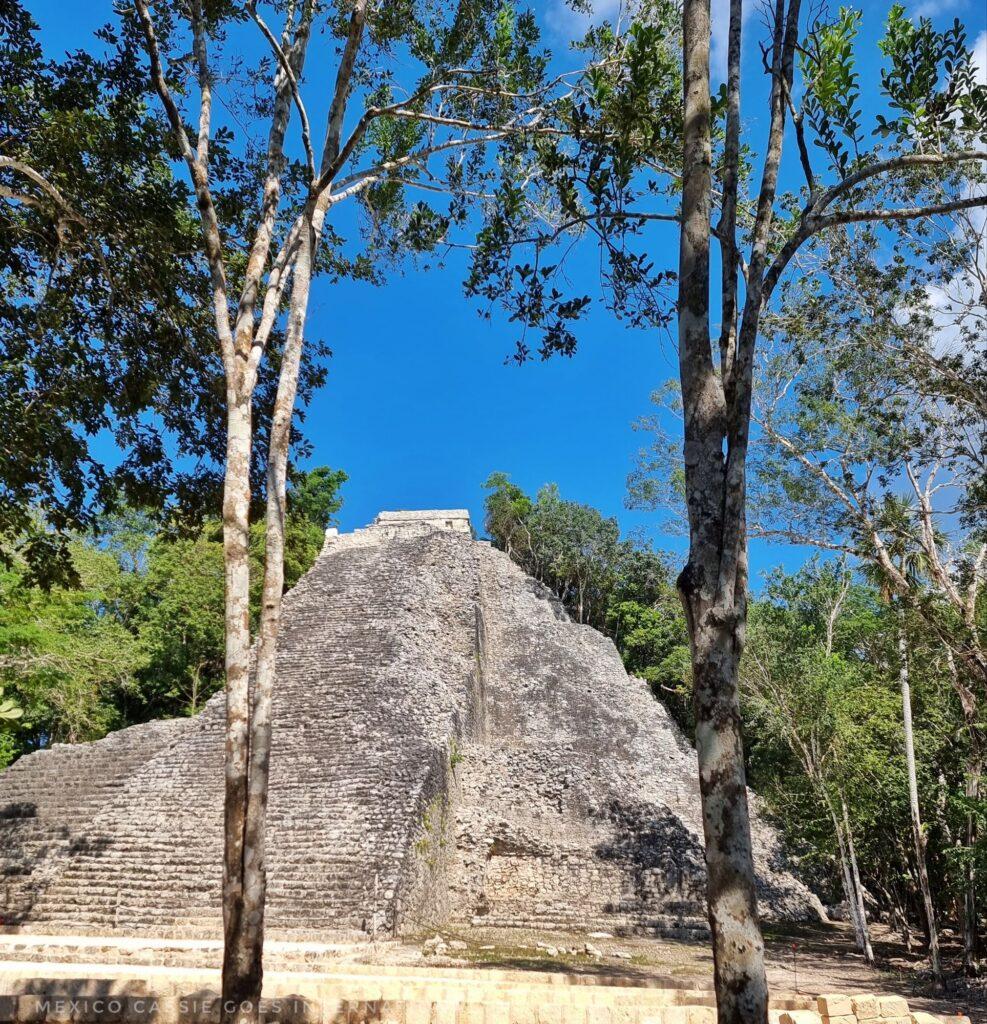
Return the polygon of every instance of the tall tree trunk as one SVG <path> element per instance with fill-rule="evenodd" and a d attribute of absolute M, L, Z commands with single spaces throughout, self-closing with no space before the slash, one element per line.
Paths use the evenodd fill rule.
<path fill-rule="evenodd" d="M 866 909 L 853 840 L 853 835 L 846 803 L 841 794 L 841 807 L 854 891 L 857 913 L 863 941 L 863 951 L 866 962 L 874 963 L 874 956 L 866 915 Z"/>
<path fill-rule="evenodd" d="M 721 589 L 720 567 L 728 534 L 743 530 L 743 523 L 729 521 L 726 506 L 726 470 L 723 453 L 726 431 L 724 393 L 713 359 L 710 332 L 710 220 L 711 162 L 709 62 L 710 34 L 709 0 L 686 0 L 683 11 L 684 134 L 678 313 L 680 370 L 685 416 L 684 458 L 690 529 L 689 560 L 677 583 L 689 626 L 706 861 L 708 914 L 713 940 L 714 971 L 719 1024 L 764 1024 L 767 1019 L 767 986 L 757 908 L 739 709 L 738 686 L 746 612 L 743 574 L 727 596 Z"/>
<path fill-rule="evenodd" d="M 956 660 L 950 647 L 946 645 L 945 652 L 953 687 L 960 701 L 967 729 L 968 743 L 965 786 L 965 796 L 972 802 L 979 800 L 985 755 L 985 739 L 978 722 L 978 698 L 976 692 L 966 682 L 960 673 Z M 967 975 L 974 976 L 977 972 L 980 949 L 976 889 L 976 873 L 973 852 L 978 837 L 977 820 L 971 806 L 966 816 L 964 842 L 968 851 L 964 871 L 964 888 L 961 914 L 964 949 L 964 970 Z"/>
<path fill-rule="evenodd" d="M 307 240 L 301 244 L 295 265 L 284 348 L 270 434 L 266 477 L 265 562 L 256 663 L 251 696 L 245 820 L 243 824 L 242 865 L 242 906 L 238 936 L 238 1008 L 224 1007 L 230 1014 L 228 1024 L 255 1024 L 262 990 L 266 892 L 266 815 L 268 803 L 277 641 L 283 604 L 287 473 L 295 399 L 297 390 L 315 251 L 324 214 L 312 211 Z M 224 972 L 224 1002 L 227 981 Z"/>
<path fill-rule="evenodd" d="M 245 944 L 250 958 L 250 977 L 255 980 L 257 1000 L 260 996 L 262 983 L 266 880 L 266 828 L 277 642 L 283 604 L 287 471 L 295 399 L 298 381 L 312 271 L 314 240 L 310 231 L 309 241 L 301 246 L 295 267 L 284 349 L 270 435 L 266 482 L 265 561 L 257 656 L 252 698 L 248 800 L 245 832 L 244 875 Z"/>
<path fill-rule="evenodd" d="M 841 875 L 847 907 L 854 933 L 857 945 L 866 958 L 867 939 L 865 934 L 864 925 L 860 917 L 859 910 L 847 846 L 844 835 L 844 831 L 840 822 L 834 818 L 834 827 L 836 831 L 841 868 Z"/>
<path fill-rule="evenodd" d="M 700 624 L 708 609 L 686 583 L 680 587 L 689 611 L 696 725 L 696 744 L 699 764 L 705 841 L 708 915 L 712 934 L 718 1020 L 735 1024 L 762 1024 L 767 1018 L 767 984 L 764 966 L 764 948 L 759 925 L 738 697 L 740 642 L 731 629 Z"/>
<path fill-rule="evenodd" d="M 943 984 L 943 978 L 937 927 L 926 862 L 926 839 L 922 827 L 919 803 L 913 731 L 907 644 L 903 616 L 901 612 L 898 627 L 899 677 L 902 699 L 906 766 L 912 831 L 917 873 L 927 927 L 931 968 L 936 984 L 941 988 Z"/>
<path fill-rule="evenodd" d="M 967 848 L 966 861 L 964 868 L 964 892 L 962 920 L 964 948 L 964 968 L 966 973 L 971 976 L 976 974 L 980 947 L 976 890 L 976 875 L 973 852 L 978 838 L 976 817 L 971 808 L 966 817 L 964 841 Z M 983 766 L 982 740 L 977 729 L 970 727 L 970 750 L 967 763 L 965 789 L 965 795 L 971 803 L 979 799 Z"/>
<path fill-rule="evenodd" d="M 873 956 L 863 900 L 858 897 L 859 874 L 856 870 L 855 859 L 851 852 L 852 848 L 847 841 L 849 830 L 848 816 L 844 814 L 843 820 L 837 815 L 834 803 L 821 778 L 817 778 L 818 791 L 830 815 L 837 841 L 841 868 L 841 875 L 848 911 L 858 947 L 868 962 L 873 962 Z"/>
<path fill-rule="evenodd" d="M 252 1001 L 259 988 L 249 945 L 245 898 L 247 800 L 250 751 L 250 656 L 249 477 L 251 446 L 251 403 L 233 383 L 228 387 L 226 472 L 224 484 L 223 523 L 225 568 L 226 688 L 225 789 L 223 887 L 224 955 L 222 972 L 223 1018 L 228 1022 L 242 1019 L 251 1020 Z"/>

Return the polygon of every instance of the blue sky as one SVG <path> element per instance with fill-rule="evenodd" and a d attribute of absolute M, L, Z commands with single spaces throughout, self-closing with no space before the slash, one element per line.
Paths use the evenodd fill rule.
<path fill-rule="evenodd" d="M 482 520 L 482 482 L 492 470 L 504 470 L 529 491 L 554 480 L 566 497 L 591 504 L 618 518 L 624 530 L 648 529 L 661 547 L 681 551 L 682 541 L 654 530 L 658 516 L 624 510 L 625 479 L 642 438 L 634 433 L 631 422 L 649 411 L 649 393 L 677 373 L 675 353 L 669 338 L 625 329 L 602 312 L 585 322 L 576 358 L 517 366 L 503 364 L 517 337 L 512 326 L 499 319 L 484 321 L 462 294 L 463 260 L 454 254 L 439 268 L 424 274 L 409 268 L 380 289 L 357 283 L 314 285 L 308 334 L 321 337 L 333 349 L 329 380 L 307 411 L 305 431 L 315 446 L 312 463 L 344 468 L 350 475 L 340 524 L 345 531 L 366 524 L 382 509 L 469 507 L 477 524 Z M 88 45 L 93 29 L 112 17 L 108 0 L 67 7 L 56 0 L 28 0 L 27 5 L 41 26 L 44 44 L 51 54 Z M 939 23 L 959 16 L 987 67 L 987 13 L 981 0 L 920 0 L 905 5 L 910 14 L 931 16 Z M 758 101 L 763 82 L 755 40 L 763 34 L 758 14 L 749 18 L 745 51 L 745 133 L 757 138 L 764 128 Z M 875 40 L 888 3 L 867 3 L 860 44 L 864 96 L 877 94 Z M 578 27 L 577 19 L 558 1 L 534 3 L 552 49 L 563 49 Z M 806 553 L 753 543 L 752 568 L 755 576 L 782 562 L 794 568 Z M 678 239 L 667 226 L 656 227 L 652 247 L 656 265 L 675 267 Z M 714 0 L 714 71 L 723 66 L 727 0 Z M 610 0 L 596 0 L 599 13 L 612 14 L 618 6 Z"/>

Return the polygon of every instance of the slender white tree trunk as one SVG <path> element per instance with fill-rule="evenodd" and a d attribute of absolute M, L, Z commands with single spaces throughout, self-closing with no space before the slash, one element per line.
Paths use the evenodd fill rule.
<path fill-rule="evenodd" d="M 266 817 L 268 802 L 277 642 L 283 606 L 287 473 L 295 399 L 299 377 L 314 258 L 322 217 L 316 213 L 317 225 L 307 232 L 295 264 L 285 342 L 271 428 L 266 476 L 265 561 L 256 664 L 253 684 L 246 817 L 244 828 L 244 884 L 242 942 L 249 967 L 246 973 L 259 991 L 262 983 L 266 893 Z M 242 1021 L 254 1020 L 244 1013 Z"/>
<path fill-rule="evenodd" d="M 836 831 L 841 869 L 841 875 L 845 899 L 858 948 L 866 955 L 866 943 L 865 935 L 859 912 L 847 848 L 842 827 L 834 817 L 834 827 Z"/>
<path fill-rule="evenodd" d="M 851 873 L 857 917 L 859 921 L 862 940 L 862 949 L 866 962 L 874 963 L 874 955 L 867 920 L 866 909 L 856 856 L 849 816 L 845 800 L 841 797 L 841 806 Z"/>
<path fill-rule="evenodd" d="M 980 798 L 985 752 L 984 735 L 978 723 L 979 702 L 975 691 L 968 685 L 961 674 L 952 650 L 946 645 L 945 652 L 953 687 L 960 701 L 968 734 L 968 744 L 965 785 L 965 794 L 971 804 Z M 964 969 L 968 976 L 977 974 L 980 945 L 977 902 L 977 880 L 973 852 L 978 836 L 977 817 L 971 810 L 967 812 L 964 833 L 964 843 L 967 848 L 966 862 L 964 866 L 964 891 L 961 917 L 964 949 Z"/>
<path fill-rule="evenodd" d="M 843 821 L 837 814 L 835 806 L 820 774 L 813 773 L 818 792 L 830 815 L 838 845 L 843 888 L 847 906 L 857 945 L 868 962 L 872 962 L 873 956 L 863 900 L 858 897 L 859 876 L 856 870 L 855 859 L 851 853 L 851 847 L 847 841 L 849 830 L 848 816 L 844 814 Z"/>
<path fill-rule="evenodd" d="M 913 730 L 907 643 L 902 613 L 899 617 L 898 631 L 899 679 L 902 698 L 905 754 L 912 832 L 918 879 L 926 920 L 929 943 L 929 954 L 933 976 L 937 985 L 942 987 L 943 978 L 936 918 L 927 869 L 926 854 L 926 839 L 922 826 L 919 802 Z"/>
<path fill-rule="evenodd" d="M 974 814 L 971 810 L 966 817 L 964 842 L 967 847 L 967 859 L 964 868 L 963 933 L 964 947 L 964 968 L 968 975 L 976 975 L 979 952 L 979 935 L 976 890 L 976 874 L 973 857 L 973 849 L 977 841 L 977 822 Z M 968 757 L 966 776 L 965 794 L 971 802 L 979 800 L 983 767 L 983 758 L 978 730 L 971 728 L 971 751 Z"/>

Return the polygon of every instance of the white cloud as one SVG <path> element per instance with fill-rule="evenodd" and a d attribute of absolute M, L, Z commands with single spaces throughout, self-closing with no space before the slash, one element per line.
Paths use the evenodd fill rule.
<path fill-rule="evenodd" d="M 936 330 L 933 348 L 938 355 L 962 351 L 962 341 L 965 329 L 968 337 L 981 332 L 987 321 L 984 283 L 987 279 L 987 208 L 977 207 L 958 216 L 954 236 L 966 242 L 971 248 L 971 265 L 947 281 L 927 286 L 926 293 Z M 967 195 L 984 194 L 984 185 L 969 185 L 966 190 Z"/>
<path fill-rule="evenodd" d="M 922 0 L 908 12 L 915 19 L 926 17 L 933 18 L 960 10 L 966 6 L 966 0 Z"/>
<path fill-rule="evenodd" d="M 980 84 L 987 85 L 987 29 L 979 34 L 973 44 L 972 49 L 973 53 L 972 62 L 977 68 L 977 79 Z"/>

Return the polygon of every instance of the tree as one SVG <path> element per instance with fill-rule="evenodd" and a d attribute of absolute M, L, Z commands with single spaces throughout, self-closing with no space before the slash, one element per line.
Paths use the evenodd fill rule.
<path fill-rule="evenodd" d="M 529 522 L 533 507 L 532 499 L 519 487 L 511 482 L 507 474 L 495 472 L 488 477 L 482 488 L 491 492 L 485 500 L 484 528 L 497 546 L 520 564 L 525 564 L 527 557 L 534 556 Z"/>
<path fill-rule="evenodd" d="M 691 684 L 687 630 L 679 601 L 673 587 L 669 582 L 651 602 L 642 594 L 620 600 L 612 599 L 607 608 L 606 632 L 613 638 L 628 672 L 647 681 L 653 692 L 670 710 L 676 720 L 691 735 L 694 729 L 689 693 Z"/>
<path fill-rule="evenodd" d="M 125 504 L 179 510 L 193 522 L 219 498 L 215 468 L 222 456 L 222 431 L 215 428 L 222 404 L 222 372 L 209 343 L 208 280 L 195 258 L 195 226 L 188 216 L 187 195 L 173 177 L 160 126 L 146 108 L 147 84 L 133 39 L 106 29 L 98 35 L 101 57 L 78 51 L 59 62 L 44 58 L 34 21 L 18 2 L 9 2 L 0 11 L 0 319 L 3 358 L 0 362 L 0 409 L 7 439 L 0 453 L 0 557 L 9 568 L 19 558 L 33 580 L 43 585 L 71 582 L 70 538 L 97 525 L 101 516 Z M 110 437 L 119 457 L 109 465 L 93 440 Z M 264 420 L 271 401 L 266 382 L 258 399 Z"/>
<path fill-rule="evenodd" d="M 330 526 L 342 506 L 342 498 L 338 495 L 342 486 L 349 478 L 343 470 L 333 470 L 326 466 L 321 466 L 307 472 L 294 474 L 288 496 L 288 510 L 290 514 L 323 530 Z"/>
<path fill-rule="evenodd" d="M 683 486 L 689 526 L 689 559 L 678 581 L 690 631 L 697 747 L 706 838 L 709 916 L 713 937 L 718 1012 L 721 1024 L 767 1020 L 767 990 L 756 906 L 737 684 L 747 615 L 747 473 L 755 358 L 761 321 L 787 268 L 811 238 L 853 233 L 857 225 L 902 223 L 981 207 L 987 198 L 965 185 L 983 158 L 987 87 L 978 84 L 960 23 L 940 33 L 925 19 L 913 26 L 900 6 L 892 6 L 881 47 L 884 112 L 876 116 L 872 147 L 863 134 L 854 42 L 860 14 L 845 11 L 802 28 L 801 0 L 776 0 L 770 7 L 763 66 L 770 82 L 765 143 L 755 194 L 747 194 L 756 159 L 741 143 L 741 64 L 744 0 L 730 2 L 727 85 L 714 103 L 710 86 L 710 0 L 685 0 L 682 9 L 681 59 L 682 119 L 658 120 L 677 77 L 670 65 L 669 7 L 646 3 L 623 35 L 609 25 L 592 32 L 585 45 L 617 56 L 613 65 L 588 76 L 569 123 L 578 147 L 541 146 L 539 170 L 549 188 L 556 187 L 561 215 L 546 229 L 520 213 L 480 250 L 470 288 L 480 295 L 504 294 L 515 318 L 542 332 L 541 355 L 575 350 L 574 321 L 587 309 L 587 297 L 569 298 L 557 284 L 569 232 L 589 232 L 606 253 L 603 285 L 608 299 L 630 323 L 660 326 L 671 318 L 660 291 L 670 278 L 649 259 L 645 228 L 652 220 L 673 220 L 679 229 L 676 313 L 683 422 Z M 783 145 L 792 132 L 804 185 L 798 195 L 780 195 Z M 711 332 L 711 242 L 717 239 L 721 256 L 719 338 Z M 525 243 L 537 248 L 535 264 L 517 262 L 512 251 Z M 522 340 L 517 355 L 526 359 L 531 347 Z M 678 209 L 666 199 L 673 190 L 681 199 Z M 826 166 L 813 159 L 812 147 L 821 151 Z"/>
<path fill-rule="evenodd" d="M 15 746 L 13 740 L 13 733 L 23 715 L 23 709 L 10 698 L 5 698 L 1 687 L 0 690 L 0 768 L 5 767 L 13 758 L 13 753 Z"/>
<path fill-rule="evenodd" d="M 563 499 L 556 484 L 544 484 L 533 500 L 504 473 L 493 473 L 484 485 L 490 492 L 485 500 L 485 523 L 495 545 L 505 551 L 521 567 L 552 590 L 579 623 L 589 624 L 616 637 L 620 633 L 621 617 L 613 618 L 614 607 L 622 601 L 629 605 L 656 606 L 668 593 L 669 568 L 665 558 L 647 546 L 628 539 L 621 540 L 616 519 L 606 518 L 594 507 Z"/>
<path fill-rule="evenodd" d="M 14 722 L 22 718 L 23 714 L 23 709 L 18 706 L 12 699 L 3 697 L 3 689 L 0 687 L 0 723 L 2 723 L 4 728 L 9 727 L 9 723 Z"/>
<path fill-rule="evenodd" d="M 753 529 L 760 535 L 849 552 L 874 565 L 889 593 L 924 619 L 981 692 L 987 684 L 987 637 L 980 616 L 987 561 L 981 488 L 987 411 L 979 397 L 985 357 L 974 328 L 984 313 L 943 311 L 932 306 L 929 295 L 949 287 L 951 275 L 975 271 L 980 234 L 959 236 L 950 230 L 934 247 L 955 250 L 941 271 L 903 266 L 900 259 L 880 260 L 877 239 L 867 232 L 859 240 L 816 248 L 820 278 L 787 289 L 781 311 L 768 322 L 769 347 L 759 368 L 760 388 L 755 414 L 765 436 L 755 467 Z M 922 564 L 922 573 L 902 571 L 901 559 Z M 904 242 L 929 244 L 921 234 Z"/>
<path fill-rule="evenodd" d="M 140 673 L 139 701 L 142 715 L 165 717 L 177 714 L 195 714 L 222 683 L 224 639 L 223 622 L 223 553 L 219 525 L 212 520 L 194 538 L 154 538 L 149 547 L 146 571 L 139 582 L 140 595 L 135 607 L 134 624 L 147 662 Z"/>
<path fill-rule="evenodd" d="M 844 895 L 859 947 L 868 963 L 874 960 L 847 801 L 847 765 L 853 763 L 865 721 L 860 713 L 862 703 L 874 706 L 864 695 L 871 685 L 862 667 L 836 649 L 835 634 L 852 589 L 852 579 L 843 567 L 819 567 L 810 564 L 789 580 L 776 572 L 771 579 L 765 599 L 755 607 L 741 678 L 741 692 L 754 733 L 776 734 L 790 751 L 830 823 L 836 840 Z"/>
<path fill-rule="evenodd" d="M 923 900 L 933 975 L 938 987 L 944 987 L 936 914 L 929 879 L 926 854 L 927 841 L 922 823 L 919 801 L 913 727 L 911 690 L 909 675 L 909 659 L 904 620 L 902 616 L 898 630 L 899 676 L 902 699 L 904 742 L 912 834 L 920 888 Z"/>
<path fill-rule="evenodd" d="M 33 587 L 29 567 L 22 557 L 0 576 L 0 681 L 16 707 L 30 711 L 29 724 L 22 723 L 0 743 L 3 765 L 25 752 L 55 743 L 98 739 L 112 729 L 153 719 L 195 714 L 222 685 L 224 642 L 224 578 L 221 524 L 210 518 L 192 535 L 159 525 L 154 516 L 126 509 L 117 515 L 101 518 L 99 535 L 75 538 L 70 544 L 72 586 Z M 290 491 L 285 536 L 285 588 L 290 588 L 311 566 L 322 548 L 326 515 L 330 521 L 343 502 L 338 491 L 347 474 L 319 466 L 307 472 L 296 472 Z M 250 613 L 254 628 L 260 617 L 261 579 L 265 542 L 263 522 L 251 527 L 251 559 L 254 572 Z"/>
<path fill-rule="evenodd" d="M 768 334 L 786 340 L 768 351 L 760 369 L 761 386 L 755 413 L 765 436 L 755 467 L 753 528 L 756 533 L 853 553 L 867 563 L 900 616 L 920 621 L 938 637 L 953 686 L 964 712 L 968 755 L 967 792 L 976 800 L 983 768 L 983 704 L 987 691 L 987 621 L 983 598 L 987 553 L 983 528 L 983 443 L 987 421 L 979 396 L 984 357 L 977 330 L 984 314 L 970 298 L 936 310 L 929 301 L 932 294 L 948 295 L 983 272 L 976 255 L 980 242 L 966 220 L 936 236 L 913 232 L 903 240 L 919 252 L 931 245 L 946 253 L 942 266 L 909 267 L 896 260 L 880 263 L 877 240 L 870 235 L 826 247 L 817 253 L 823 275 L 840 286 L 832 292 L 816 284 L 792 286 Z M 964 922 L 967 966 L 972 970 L 977 940 L 975 886 L 970 859 Z M 911 778 L 912 819 L 918 862 L 924 860 L 916 784 Z M 908 651 L 899 656 L 905 713 L 908 718 Z M 975 818 L 969 815 L 966 844 L 974 846 Z M 926 913 L 932 915 L 931 896 L 926 892 Z"/>
<path fill-rule="evenodd" d="M 540 489 L 531 512 L 532 545 L 534 550 L 534 562 L 550 580 L 559 598 L 571 608 L 578 623 L 589 623 L 602 620 L 606 595 L 610 582 L 609 577 L 617 559 L 619 530 L 615 519 L 605 519 L 597 510 L 585 505 L 563 500 L 556 486 L 549 484 Z"/>
<path fill-rule="evenodd" d="M 882 589 L 866 582 L 869 572 L 852 577 L 840 563 L 813 560 L 795 574 L 771 573 L 763 596 L 752 602 L 749 634 L 740 683 L 751 781 L 783 824 L 793 848 L 808 850 L 801 862 L 823 893 L 841 883 L 861 949 L 866 949 L 866 907 L 887 911 L 911 951 L 911 919 L 920 921 L 929 938 L 931 979 L 938 981 L 933 926 L 954 916 L 954 897 L 966 893 L 966 878 L 956 846 L 969 807 L 965 800 L 962 768 L 965 752 L 955 742 L 964 717 L 933 635 L 912 615 L 903 631 L 899 608 L 888 604 Z M 913 713 L 913 736 L 903 743 L 902 710 Z M 908 660 L 907 691 L 902 695 L 901 658 Z M 831 876 L 826 858 L 835 852 L 838 869 Z M 927 813 L 915 815 L 919 802 Z"/>
<path fill-rule="evenodd" d="M 486 482 L 485 524 L 494 544 L 525 570 L 551 589 L 576 620 L 593 626 L 614 640 L 627 671 L 647 681 L 658 698 L 669 704 L 677 720 L 690 732 L 692 724 L 684 691 L 688 683 L 688 643 L 681 608 L 672 585 L 668 558 L 649 546 L 630 539 L 620 539 L 617 523 L 592 507 L 563 499 L 556 485 L 544 485 L 533 500 L 504 473 L 492 473 Z"/>
<path fill-rule="evenodd" d="M 133 687 L 135 674 L 142 662 L 139 644 L 120 613 L 127 600 L 127 581 L 115 557 L 86 543 L 72 542 L 72 573 L 79 585 L 52 588 L 46 593 L 33 586 L 30 567 L 23 559 L 0 574 L 0 679 L 22 708 L 30 725 L 21 728 L 9 755 L 55 742 L 79 742 L 94 739 L 125 723 L 119 710 L 126 691 Z"/>
<path fill-rule="evenodd" d="M 466 216 L 469 201 L 491 170 L 482 160 L 483 145 L 541 131 L 553 83 L 542 82 L 545 58 L 534 51 L 536 32 L 532 17 L 490 0 L 438 9 L 427 4 L 395 8 L 359 0 L 326 9 L 310 1 L 273 7 L 283 25 L 272 31 L 254 2 L 244 9 L 200 3 L 155 6 L 139 0 L 124 29 L 139 32 L 175 151 L 187 167 L 202 231 L 201 251 L 209 267 L 216 342 L 223 362 L 226 389 L 226 451 L 223 516 L 226 587 L 226 677 L 227 699 L 223 996 L 225 1021 L 255 1021 L 261 986 L 265 886 L 264 845 L 274 660 L 283 593 L 287 464 L 312 278 L 320 269 L 373 276 L 367 260 L 348 261 L 326 217 L 337 203 L 358 199 L 371 217 L 381 256 L 427 251 Z M 264 579 L 252 691 L 250 677 L 249 470 L 253 445 L 253 399 L 272 333 L 283 312 L 286 326 L 267 450 Z M 269 128 L 254 159 L 245 139 L 237 151 L 231 127 L 215 124 L 214 89 L 242 51 L 232 40 L 246 19 L 257 26 L 266 54 L 250 77 Z M 302 92 L 303 71 L 310 40 L 325 31 L 340 44 L 323 143 L 317 152 Z M 451 198 L 447 213 L 404 200 L 408 189 L 443 192 Z M 289 157 L 289 121 L 296 115 L 300 147 Z"/>

